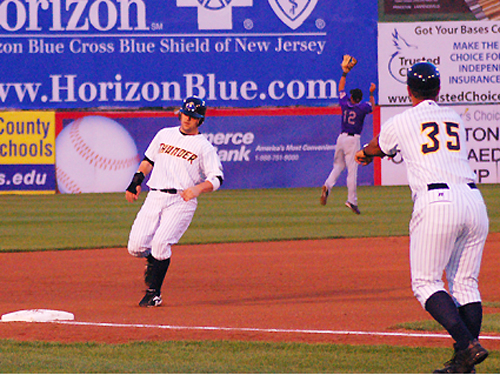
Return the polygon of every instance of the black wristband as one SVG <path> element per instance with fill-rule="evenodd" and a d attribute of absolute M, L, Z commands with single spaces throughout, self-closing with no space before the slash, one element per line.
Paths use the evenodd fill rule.
<path fill-rule="evenodd" d="M 346 77 L 347 75 L 346 71 L 345 73 L 344 71 L 342 74 L 342 77 Z"/>
<path fill-rule="evenodd" d="M 128 191 L 134 194 L 137 194 L 137 187 L 141 185 L 145 177 L 145 175 L 141 172 L 136 172 L 134 175 L 132 180 L 130 184 L 127 188 L 126 191 Z"/>

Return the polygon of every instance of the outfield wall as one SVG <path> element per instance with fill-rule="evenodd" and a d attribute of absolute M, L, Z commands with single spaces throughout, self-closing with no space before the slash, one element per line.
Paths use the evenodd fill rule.
<path fill-rule="evenodd" d="M 341 57 L 347 53 L 358 57 L 358 64 L 348 77 L 347 89 L 360 87 L 367 97 L 370 82 L 379 82 L 375 97 L 381 108 L 368 118 L 361 142 L 367 142 L 378 130 L 380 121 L 404 110 L 410 102 L 403 83 L 406 69 L 416 61 L 427 60 L 436 64 L 442 72 L 443 84 L 440 102 L 453 106 L 463 117 L 467 127 L 469 157 L 481 183 L 500 183 L 500 40 L 500 23 L 496 10 L 486 6 L 484 1 L 426 0 L 395 1 L 390 0 L 346 2 L 337 0 L 269 1 L 242 0 L 218 1 L 177 0 L 166 2 L 150 0 L 84 0 L 77 2 L 65 0 L 41 1 L 0 0 L 0 69 L 5 73 L 0 79 L 0 105 L 3 109 L 0 122 L 0 193 L 14 191 L 44 193 L 59 191 L 63 178 L 57 180 L 56 165 L 71 191 L 84 183 L 100 191 L 121 191 L 126 177 L 109 176 L 109 182 L 99 173 L 79 173 L 86 178 L 77 185 L 68 169 L 84 170 L 84 166 L 74 162 L 72 152 L 57 152 L 55 136 L 79 116 L 102 115 L 120 124 L 128 135 L 121 133 L 127 147 L 100 146 L 111 153 L 104 158 L 116 169 L 133 170 L 152 134 L 162 126 L 175 126 L 174 108 L 178 108 L 183 98 L 195 94 L 207 100 L 211 109 L 210 118 L 202 129 L 218 149 L 227 174 L 225 188 L 313 187 L 322 185 L 331 167 L 335 140 L 339 131 L 338 87 Z M 359 185 L 392 185 L 407 184 L 404 163 L 397 159 L 376 161 L 373 166 L 360 168 Z M 345 185 L 345 173 L 337 184 Z M 16 129 L 24 124 L 32 130 Z"/>
<path fill-rule="evenodd" d="M 223 165 L 225 176 L 224 189 L 309 187 L 321 187 L 332 168 L 336 139 L 340 131 L 340 108 L 336 106 L 317 108 L 260 109 L 213 109 L 208 111 L 207 118 L 200 130 L 216 148 Z M 41 166 L 28 168 L 15 163 L 0 165 L 0 191 L 13 191 L 51 190 L 66 193 L 105 192 L 123 192 L 128 185 L 148 145 L 158 130 L 179 125 L 177 116 L 173 111 L 164 112 L 59 112 L 55 114 L 55 126 L 50 126 L 56 137 L 50 144 L 52 163 L 51 172 L 44 172 Z M 29 174 L 33 168 L 45 177 L 45 183 L 39 185 L 14 183 L 16 176 Z M 378 121 L 378 108 L 374 114 L 367 116 L 361 142 L 369 142 L 373 133 L 373 120 Z M 360 169 L 358 180 L 361 185 L 371 185 L 375 183 L 373 165 Z M 14 154 L 1 159 L 6 162 L 16 159 Z M 18 151 L 4 147 L 7 152 L 18 153 Z M 345 186 L 345 175 L 338 183 Z"/>

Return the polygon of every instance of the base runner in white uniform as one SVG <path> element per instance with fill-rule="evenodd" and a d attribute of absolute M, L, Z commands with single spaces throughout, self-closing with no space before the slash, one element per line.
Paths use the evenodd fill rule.
<path fill-rule="evenodd" d="M 474 182 L 476 176 L 468 163 L 464 125 L 459 115 L 451 109 L 439 106 L 436 102 L 440 88 L 440 74 L 435 66 L 427 62 L 414 64 L 407 72 L 408 91 L 414 107 L 390 119 L 382 125 L 380 134 L 356 154 L 356 160 L 363 165 L 370 163 L 375 156 L 394 155 L 399 149 L 405 162 L 414 205 L 410 226 L 410 263 L 413 293 L 432 317 L 444 327 L 455 341 L 454 346 L 455 351 L 451 360 L 434 373 L 474 373 L 476 364 L 482 362 L 489 354 L 478 342 L 482 321 L 482 306 L 478 283 L 478 279 L 484 245 L 487 237 L 489 224 L 487 210 L 481 194 Z M 443 273 L 445 270 L 449 288 L 449 292 L 444 288 Z"/>
<path fill-rule="evenodd" d="M 126 191 L 126 199 L 130 202 L 137 200 L 141 190 L 141 184 L 147 174 L 152 173 L 147 184 L 150 190 L 134 222 L 129 235 L 128 250 L 131 255 L 146 258 L 145 282 L 147 287 L 146 294 L 139 304 L 142 307 L 153 307 L 162 304 L 161 288 L 169 266 L 172 253 L 171 246 L 177 243 L 190 225 L 197 206 L 197 198 L 200 194 L 217 190 L 223 182 L 223 174 L 221 162 L 212 144 L 197 129 L 204 121 L 207 107 L 204 101 L 196 97 L 189 97 L 184 101 L 179 113 L 180 127 L 164 128 L 157 133 L 145 152 L 145 156 Z"/>

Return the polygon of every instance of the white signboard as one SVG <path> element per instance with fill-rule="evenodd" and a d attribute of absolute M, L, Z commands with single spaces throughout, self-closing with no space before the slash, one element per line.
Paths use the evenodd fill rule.
<path fill-rule="evenodd" d="M 466 131 L 466 142 L 468 150 L 468 157 L 470 164 L 477 176 L 477 182 L 482 183 L 500 183 L 500 106 L 496 105 L 473 105 L 463 106 L 461 105 L 452 107 L 463 119 Z M 406 169 L 404 161 L 399 153 L 393 159 L 383 158 L 381 165 L 381 185 L 404 185 L 408 184 L 406 173 Z M 409 107 L 385 107 L 381 109 L 381 125 L 391 117 L 402 112 Z"/>
<path fill-rule="evenodd" d="M 500 21 L 457 21 L 447 22 L 434 22 L 379 23 L 378 52 L 379 79 L 380 83 L 379 100 L 380 105 L 402 106 L 411 104 L 406 89 L 406 71 L 413 64 L 420 61 L 428 61 L 433 63 L 440 69 L 442 84 L 439 102 L 449 104 L 500 104 Z"/>

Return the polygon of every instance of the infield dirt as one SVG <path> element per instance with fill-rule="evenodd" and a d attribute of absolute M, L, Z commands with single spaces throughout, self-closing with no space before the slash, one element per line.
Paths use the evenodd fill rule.
<path fill-rule="evenodd" d="M 0 314 L 27 309 L 51 309 L 74 313 L 76 324 L 5 322 L 0 323 L 0 337 L 18 340 L 123 343 L 133 341 L 200 340 L 243 340 L 361 344 L 391 344 L 417 346 L 452 346 L 451 338 L 365 335 L 303 332 L 309 330 L 381 332 L 397 332 L 393 326 L 399 323 L 431 319 L 413 296 L 410 285 L 407 237 L 317 240 L 199 245 L 179 245 L 174 247 L 172 261 L 163 289 L 163 305 L 156 308 L 139 308 L 138 303 L 144 292 L 143 280 L 144 260 L 131 257 L 124 248 L 0 254 L 1 279 L 0 284 Z M 500 301 L 500 234 L 490 234 L 485 248 L 479 286 L 485 302 Z M 500 334 L 484 333 L 499 339 L 482 341 L 486 348 L 500 350 Z M 486 307 L 484 313 L 494 313 L 500 310 Z M 233 330 L 233 328 L 258 329 L 254 331 Z M 275 329 L 279 332 L 260 331 Z"/>

